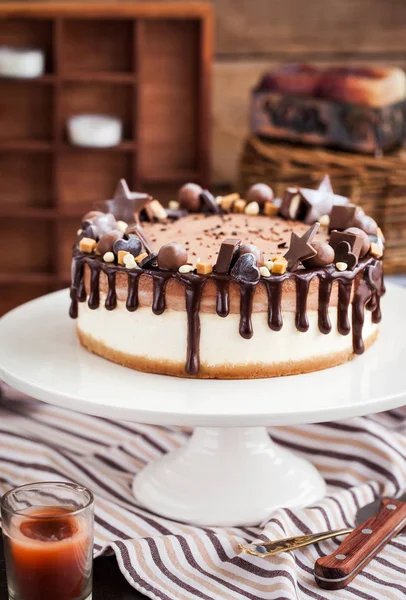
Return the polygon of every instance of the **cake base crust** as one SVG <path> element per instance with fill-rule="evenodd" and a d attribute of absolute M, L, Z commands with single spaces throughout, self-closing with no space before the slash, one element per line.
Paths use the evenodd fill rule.
<path fill-rule="evenodd" d="M 356 357 L 355 353 L 350 350 L 346 350 L 318 357 L 313 357 L 309 360 L 297 361 L 290 361 L 272 364 L 257 364 L 235 365 L 228 363 L 221 365 L 206 365 L 203 361 L 200 365 L 199 373 L 190 378 L 215 379 L 249 379 L 266 378 L 307 373 L 324 369 L 342 364 Z M 92 353 L 124 366 L 143 372 L 188 378 L 185 368 L 184 362 L 180 362 L 150 359 L 144 356 L 136 356 L 124 353 L 109 347 L 89 334 L 85 333 L 77 325 L 77 335 L 82 346 Z M 369 348 L 377 339 L 379 331 L 377 328 L 370 336 L 364 339 L 365 349 Z"/>

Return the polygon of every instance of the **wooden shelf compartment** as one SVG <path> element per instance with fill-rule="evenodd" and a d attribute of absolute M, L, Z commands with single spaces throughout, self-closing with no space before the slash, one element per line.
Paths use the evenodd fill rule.
<path fill-rule="evenodd" d="M 60 81 L 71 82 L 88 82 L 116 84 L 129 84 L 134 85 L 136 82 L 136 76 L 132 73 L 102 71 L 98 72 L 76 71 L 69 71 L 67 72 L 63 72 L 60 76 Z"/>
<path fill-rule="evenodd" d="M 208 3 L 182 2 L 97 3 L 21 2 L 0 2 L 0 45 L 41 47 L 46 52 L 46 73 L 40 78 L 28 80 L 0 79 L 0 249 L 7 252 L 13 249 L 13 258 L 0 271 L 0 314 L 14 305 L 67 284 L 70 272 L 71 249 L 81 217 L 95 203 L 112 195 L 119 179 L 125 177 L 132 189 L 142 189 L 166 202 L 175 197 L 178 187 L 186 180 L 194 180 L 208 187 L 210 69 L 212 53 L 212 8 Z M 124 142 L 111 149 L 83 148 L 68 144 L 65 122 L 69 116 L 86 112 L 111 114 L 121 119 L 124 125 Z"/>
<path fill-rule="evenodd" d="M 49 273 L 53 273 L 53 264 L 55 248 L 53 242 L 53 225 L 47 220 L 36 220 L 34 223 L 29 217 L 10 217 L 9 219 L 0 219 L 0 238 L 3 251 L 7 257 L 7 260 L 2 261 L 0 268 L 1 273 L 6 274 L 16 274 L 14 275 L 31 274 L 36 272 Z"/>
<path fill-rule="evenodd" d="M 59 132 L 65 138 L 66 124 L 68 118 L 77 114 L 90 113 L 104 114 L 117 117 L 123 122 L 123 138 L 129 140 L 132 135 L 132 104 L 133 100 L 132 89 L 125 85 L 112 85 L 108 83 L 88 82 L 67 82 L 62 84 L 60 92 L 61 96 L 59 116 Z"/>
<path fill-rule="evenodd" d="M 143 23 L 143 36 L 140 60 L 141 66 L 139 96 L 139 126 L 140 168 L 141 177 L 147 180 L 154 180 L 162 172 L 169 173 L 173 171 L 186 170 L 199 171 L 198 134 L 198 79 L 199 73 L 197 68 L 199 49 L 199 24 L 194 22 L 165 20 L 151 20 Z"/>
<path fill-rule="evenodd" d="M 92 149 L 83 149 L 63 152 L 59 157 L 59 186 L 60 190 L 59 201 L 59 208 L 63 213 L 71 205 L 76 205 L 86 198 L 86 204 L 93 204 L 112 196 L 120 178 L 125 178 L 129 181 L 131 180 L 132 158 L 128 153 L 121 153 L 111 149 L 96 152 Z"/>
<path fill-rule="evenodd" d="M 75 18 L 64 20 L 62 27 L 61 54 L 62 69 L 61 73 L 72 71 L 80 72 L 84 74 L 94 74 L 98 72 L 117 73 L 132 73 L 133 69 L 132 60 L 132 24 L 128 19 L 96 20 Z"/>
<path fill-rule="evenodd" d="M 0 142 L 5 140 L 38 141 L 51 141 L 53 136 L 52 120 L 53 108 L 53 88 L 46 86 L 35 80 L 24 80 L 0 79 L 0 113 L 1 117 Z"/>
<path fill-rule="evenodd" d="M 30 152 L 34 153 L 41 152 L 52 152 L 54 148 L 53 142 L 48 140 L 30 139 L 10 139 L 6 138 L 2 139 L 0 137 L 0 151 L 5 152 Z"/>
<path fill-rule="evenodd" d="M 26 215 L 27 210 L 43 212 L 53 206 L 53 158 L 46 153 L 38 152 L 21 152 L 14 154 L 0 144 L 0 214 L 9 211 L 14 211 L 22 216 Z"/>
<path fill-rule="evenodd" d="M 39 48 L 44 51 L 45 57 L 45 70 L 46 74 L 42 77 L 34 80 L 45 83 L 49 83 L 53 81 L 52 74 L 54 70 L 53 59 L 53 32 L 54 22 L 52 18 L 38 18 L 34 19 L 22 16 L 21 18 L 17 17 L 6 19 L 0 19 L 0 46 Z"/>

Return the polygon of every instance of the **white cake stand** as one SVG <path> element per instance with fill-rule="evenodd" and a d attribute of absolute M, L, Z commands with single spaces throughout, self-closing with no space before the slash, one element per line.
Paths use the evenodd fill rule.
<path fill-rule="evenodd" d="M 248 525 L 258 523 L 280 506 L 303 506 L 317 501 L 325 492 L 324 480 L 310 463 L 280 448 L 271 441 L 265 426 L 325 421 L 376 412 L 400 406 L 405 403 L 406 385 L 406 342 L 404 308 L 406 301 L 406 290 L 391 286 L 384 301 L 382 330 L 378 342 L 364 355 L 345 365 L 311 374 L 271 379 L 234 381 L 194 380 L 139 373 L 92 355 L 80 347 L 75 337 L 75 323 L 68 318 L 68 292 L 64 290 L 35 300 L 16 309 L 0 320 L 0 376 L 12 386 L 41 400 L 81 412 L 118 419 L 156 424 L 195 426 L 195 430 L 188 444 L 149 464 L 134 480 L 133 489 L 137 500 L 153 511 L 170 518 L 202 525 Z"/>

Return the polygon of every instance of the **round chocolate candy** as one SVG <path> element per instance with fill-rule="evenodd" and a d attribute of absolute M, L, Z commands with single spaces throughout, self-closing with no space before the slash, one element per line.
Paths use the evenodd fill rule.
<path fill-rule="evenodd" d="M 95 251 L 99 254 L 103 256 L 106 252 L 113 252 L 114 241 L 115 242 L 123 237 L 123 233 L 117 230 L 114 230 L 107 233 L 103 234 L 96 246 Z"/>
<path fill-rule="evenodd" d="M 371 241 L 367 233 L 363 230 L 357 227 L 350 227 L 345 230 L 344 233 L 349 233 L 361 236 L 362 240 L 362 245 L 360 254 L 361 258 L 365 256 L 368 252 L 370 248 L 371 244 Z"/>
<path fill-rule="evenodd" d="M 201 207 L 201 200 L 200 195 L 203 191 L 201 187 L 197 184 L 193 183 L 185 183 L 180 189 L 178 195 L 178 200 L 181 207 L 186 209 L 191 212 L 198 212 Z"/>
<path fill-rule="evenodd" d="M 242 245 L 241 245 L 238 251 L 238 256 L 242 256 L 244 254 L 253 254 L 255 258 L 257 265 L 261 265 L 260 266 L 264 264 L 264 256 L 262 252 L 261 252 L 259 248 L 252 244 L 244 244 Z"/>
<path fill-rule="evenodd" d="M 163 269 L 172 270 L 178 270 L 179 267 L 187 263 L 188 256 L 187 252 L 183 246 L 177 243 L 173 242 L 162 246 L 158 253 L 158 266 Z"/>
<path fill-rule="evenodd" d="M 377 223 L 374 219 L 369 216 L 365 214 L 361 215 L 356 215 L 353 220 L 353 226 L 361 229 L 367 234 L 376 234 L 378 229 Z"/>
<path fill-rule="evenodd" d="M 257 202 L 260 207 L 264 206 L 266 201 L 273 201 L 274 195 L 272 188 L 266 184 L 262 183 L 258 183 L 251 186 L 248 191 L 246 195 L 246 199 L 248 203 L 253 202 Z"/>
<path fill-rule="evenodd" d="M 326 266 L 334 262 L 335 254 L 334 249 L 328 244 L 324 242 L 311 242 L 311 246 L 313 247 L 317 254 L 313 257 L 302 261 L 303 266 L 306 268 L 316 268 Z"/>

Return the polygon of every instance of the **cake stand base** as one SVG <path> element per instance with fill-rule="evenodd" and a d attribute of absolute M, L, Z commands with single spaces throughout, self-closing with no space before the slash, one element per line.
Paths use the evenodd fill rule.
<path fill-rule="evenodd" d="M 148 464 L 134 480 L 133 489 L 137 501 L 154 512 L 169 518 L 205 526 L 222 526 L 255 525 L 270 516 L 273 511 L 280 506 L 293 507 L 309 505 L 322 498 L 325 493 L 325 482 L 314 467 L 308 462 L 277 446 L 271 439 L 265 427 L 230 428 L 200 427 L 195 429 L 189 442 L 184 446 Z"/>
<path fill-rule="evenodd" d="M 406 291 L 389 285 L 383 305 L 383 318 L 378 341 L 365 354 L 350 362 L 331 369 L 297 376 L 250 380 L 199 380 L 175 378 L 133 371 L 86 352 L 77 341 L 74 323 L 67 318 L 69 295 L 67 289 L 35 300 L 14 310 L 0 320 L 0 378 L 17 389 L 46 402 L 70 409 L 107 418 L 168 426 L 190 426 L 196 428 L 188 444 L 149 464 L 134 480 L 133 489 L 137 500 L 151 510 L 166 517 L 197 524 L 227 526 L 256 524 L 269 517 L 273 510 L 281 506 L 290 507 L 312 504 L 324 496 L 324 481 L 312 465 L 273 444 L 265 427 L 323 422 L 392 409 L 405 404 L 406 380 L 406 339 L 403 326 Z"/>

